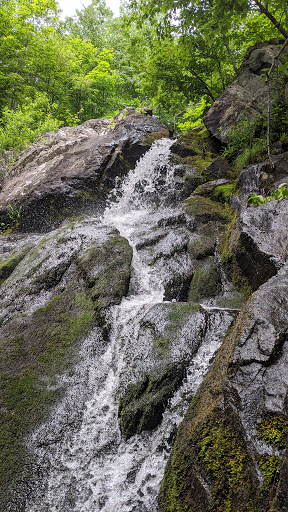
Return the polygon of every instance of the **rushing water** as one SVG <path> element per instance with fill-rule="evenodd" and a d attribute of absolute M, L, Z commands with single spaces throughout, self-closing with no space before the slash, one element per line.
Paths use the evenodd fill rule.
<path fill-rule="evenodd" d="M 38 430 L 30 441 L 44 469 L 44 481 L 25 510 L 32 512 L 94 512 L 98 511 L 141 512 L 156 512 L 159 489 L 175 432 L 184 415 L 190 400 L 200 384 L 228 326 L 232 320 L 232 315 L 224 310 L 206 314 L 206 331 L 203 342 L 195 356 L 191 359 L 183 385 L 170 400 L 159 427 L 150 432 L 143 432 L 125 441 L 121 436 L 118 420 L 117 395 L 121 378 L 129 373 L 125 351 L 131 340 L 138 340 L 141 319 L 157 304 L 162 303 L 164 297 L 163 274 L 155 269 L 137 248 L 139 244 L 139 232 L 148 233 L 155 215 L 174 215 L 168 204 L 174 193 L 173 171 L 167 159 L 171 142 L 167 139 L 156 143 L 139 163 L 120 188 L 114 194 L 114 199 L 107 208 L 102 219 L 103 224 L 115 227 L 129 242 L 133 249 L 132 274 L 129 293 L 120 305 L 111 308 L 112 328 L 109 343 L 103 341 L 100 331 L 96 328 L 84 342 L 79 363 L 72 377 L 67 376 L 67 394 L 50 421 Z M 136 345 L 134 350 L 139 350 L 139 359 L 146 357 Z"/>

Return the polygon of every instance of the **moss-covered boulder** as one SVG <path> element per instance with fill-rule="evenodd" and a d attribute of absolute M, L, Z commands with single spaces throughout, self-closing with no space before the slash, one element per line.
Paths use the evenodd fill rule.
<path fill-rule="evenodd" d="M 60 375 L 72 373 L 83 340 L 95 325 L 100 327 L 105 338 L 108 328 L 104 311 L 110 304 L 118 304 L 127 292 L 129 286 L 132 251 L 126 240 L 119 236 L 116 230 L 101 226 L 96 222 L 83 220 L 66 226 L 44 237 L 39 235 L 29 236 L 26 242 L 23 235 L 9 235 L 0 237 L 1 252 L 2 285 L 0 289 L 1 316 L 0 321 L 0 387 L 1 391 L 0 408 L 0 479 L 1 485 L 0 510 L 23 510 L 25 498 L 29 495 L 29 480 L 33 474 L 34 462 L 25 440 L 35 427 L 48 418 L 50 409 L 65 391 L 65 380 L 61 384 Z"/>
<path fill-rule="evenodd" d="M 222 288 L 221 276 L 219 266 L 212 255 L 204 260 L 194 262 L 194 274 L 191 282 L 189 291 L 188 300 L 192 302 L 200 302 L 204 299 L 212 298 L 216 296 L 221 292 Z"/>
<path fill-rule="evenodd" d="M 226 223 L 231 219 L 231 210 L 227 205 L 223 205 L 218 202 L 212 200 L 208 197 L 204 197 L 197 195 L 192 194 L 188 199 L 186 199 L 184 203 L 187 214 L 194 217 L 198 221 L 202 222 L 215 221 Z"/>

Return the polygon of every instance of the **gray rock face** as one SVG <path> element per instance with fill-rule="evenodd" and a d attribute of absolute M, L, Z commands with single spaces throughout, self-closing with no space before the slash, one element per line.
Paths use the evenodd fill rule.
<path fill-rule="evenodd" d="M 235 81 L 224 91 L 212 106 L 204 118 L 204 122 L 208 130 L 216 137 L 224 143 L 228 143 L 230 131 L 234 128 L 241 119 L 246 118 L 250 121 L 252 121 L 267 111 L 267 87 L 261 76 L 265 69 L 269 68 L 278 52 L 281 45 L 285 41 L 278 39 L 273 39 L 266 43 L 258 43 L 254 47 L 250 48 L 239 71 L 239 75 Z M 284 50 L 280 60 L 287 61 L 287 50 Z"/>
<path fill-rule="evenodd" d="M 119 303 L 128 290 L 132 252 L 127 241 L 120 236 L 116 230 L 99 225 L 96 219 L 70 224 L 46 235 L 14 234 L 0 237 L 0 303 L 1 307 L 0 322 L 0 382 L 1 390 L 0 409 L 1 441 L 5 439 L 1 446 L 1 460 L 0 477 L 1 483 L 0 510 L 24 510 L 24 502 L 29 493 L 27 481 L 34 471 L 33 457 L 27 448 L 23 446 L 23 440 L 49 413 L 51 407 L 59 399 L 65 388 L 65 381 L 59 380 L 59 375 L 73 370 L 83 338 L 96 326 L 105 340 L 108 328 L 104 311 L 110 305 Z"/>
<path fill-rule="evenodd" d="M 253 193 L 260 194 L 268 193 L 272 188 L 277 188 L 282 182 L 288 182 L 288 152 L 272 157 L 274 168 L 268 160 L 260 163 L 251 165 L 242 169 L 238 180 L 238 184 L 241 188 L 241 198 L 245 200 Z"/>
<path fill-rule="evenodd" d="M 252 289 L 255 290 L 277 272 L 287 261 L 288 249 L 287 233 L 288 223 L 288 207 L 287 200 L 279 201 L 274 201 L 254 207 L 247 207 L 247 200 L 251 193 L 264 194 L 281 183 L 287 181 L 287 153 L 273 157 L 274 168 L 267 162 L 252 165 L 242 170 L 238 181 L 241 191 L 237 199 L 238 217 L 232 229 L 228 244 L 229 246 L 230 260 L 236 263 L 241 273 L 247 280 Z"/>
<path fill-rule="evenodd" d="M 113 189 L 116 181 L 126 174 L 144 152 L 148 149 L 155 138 L 170 135 L 160 121 L 148 115 L 141 114 L 134 109 L 128 109 L 111 120 L 103 119 L 89 120 L 79 127 L 62 128 L 56 133 L 49 133 L 44 136 L 44 142 L 34 144 L 23 154 L 21 160 L 5 177 L 0 194 L 0 220 L 8 223 L 7 208 L 10 203 L 17 210 L 21 207 L 21 223 L 23 231 L 46 231 L 56 226 L 64 218 L 90 205 L 90 208 L 96 210 L 103 207 L 109 191 Z"/>

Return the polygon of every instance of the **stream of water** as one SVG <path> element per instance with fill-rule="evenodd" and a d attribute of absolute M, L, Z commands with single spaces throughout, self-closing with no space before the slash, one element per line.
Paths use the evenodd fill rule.
<path fill-rule="evenodd" d="M 109 343 L 102 341 L 100 331 L 96 328 L 84 342 L 79 363 L 72 377 L 67 376 L 67 394 L 48 424 L 44 425 L 35 433 L 31 442 L 44 469 L 43 485 L 26 508 L 27 512 L 117 512 L 154 512 L 158 510 L 157 499 L 167 460 L 171 452 L 171 447 L 176 429 L 182 420 L 190 400 L 200 384 L 228 326 L 231 322 L 231 316 L 225 311 L 210 316 L 207 321 L 205 341 L 191 361 L 183 384 L 170 400 L 160 425 L 152 431 L 143 432 L 124 442 L 119 428 L 117 396 L 120 378 L 126 371 L 125 347 L 130 339 L 137 340 L 140 322 L 153 306 L 163 301 L 164 289 L 160 273 L 144 261 L 140 252 L 136 248 L 140 231 L 149 226 L 150 218 L 159 209 L 169 208 L 166 199 L 174 192 L 173 169 L 168 162 L 169 148 L 172 142 L 164 139 L 155 143 L 114 195 L 114 199 L 107 208 L 101 222 L 117 228 L 122 236 L 128 240 L 133 250 L 132 273 L 129 292 L 120 305 L 111 308 L 112 328 Z"/>

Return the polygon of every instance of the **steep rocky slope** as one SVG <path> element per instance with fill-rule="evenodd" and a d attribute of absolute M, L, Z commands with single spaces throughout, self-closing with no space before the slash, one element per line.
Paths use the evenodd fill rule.
<path fill-rule="evenodd" d="M 110 450 L 117 465 L 125 464 L 137 446 L 152 439 L 163 465 L 174 442 L 174 447 L 167 465 L 158 502 L 151 482 L 161 480 L 159 465 L 142 476 L 145 444 L 138 460 L 124 473 L 123 496 L 131 489 L 123 510 L 163 511 L 280 512 L 288 510 L 287 475 L 287 244 L 288 200 L 247 208 L 247 197 L 252 193 L 265 193 L 288 179 L 287 153 L 243 169 L 238 177 L 220 153 L 219 142 L 202 126 L 152 154 L 153 182 L 148 170 L 131 190 L 124 217 L 125 237 L 116 221 L 119 212 L 111 207 L 110 217 L 101 216 L 109 194 L 156 138 L 167 137 L 169 132 L 156 118 L 131 110 L 113 120 L 92 120 L 77 128 L 64 128 L 28 149 L 15 168 L 6 174 L 0 197 L 0 213 L 4 233 L 0 238 L 0 327 L 1 409 L 0 511 L 57 511 L 112 510 L 107 492 L 94 499 L 93 460 L 102 461 Z M 93 422 L 100 427 L 111 404 L 103 401 L 97 418 L 91 396 L 95 383 L 92 376 L 99 371 L 99 386 L 115 387 L 116 408 L 112 416 L 122 431 L 109 427 L 99 453 L 88 438 L 70 451 L 73 435 L 78 439 L 83 420 L 90 406 Z M 251 50 L 243 70 L 256 75 L 273 58 L 279 40 Z M 161 283 L 155 299 L 141 303 L 135 274 L 139 261 L 151 277 L 145 292 L 150 293 L 155 280 Z M 212 367 L 195 396 L 197 355 Z M 153 436 L 171 414 L 174 423 L 158 445 Z M 120 302 L 127 317 L 119 332 L 115 327 Z M 118 435 L 120 448 L 127 447 L 127 457 L 116 454 L 115 439 Z M 138 206 L 143 208 L 136 232 L 130 216 L 138 216 Z M 83 458 L 83 468 L 73 473 L 76 457 Z M 232 100 L 223 96 L 221 108 L 227 111 Z M 71 388 L 76 389 L 72 403 L 65 401 Z M 116 187 L 114 201 L 126 194 Z M 118 362 L 116 384 L 110 374 Z M 135 311 L 130 310 L 129 298 L 137 302 Z M 174 412 L 176 392 L 181 411 Z M 54 480 L 48 485 L 46 476 L 52 472 Z M 85 441 L 93 452 L 85 453 Z M 221 121 L 215 104 L 215 119 Z M 76 476 L 83 471 L 79 484 Z M 132 198 L 137 207 L 132 211 Z"/>

